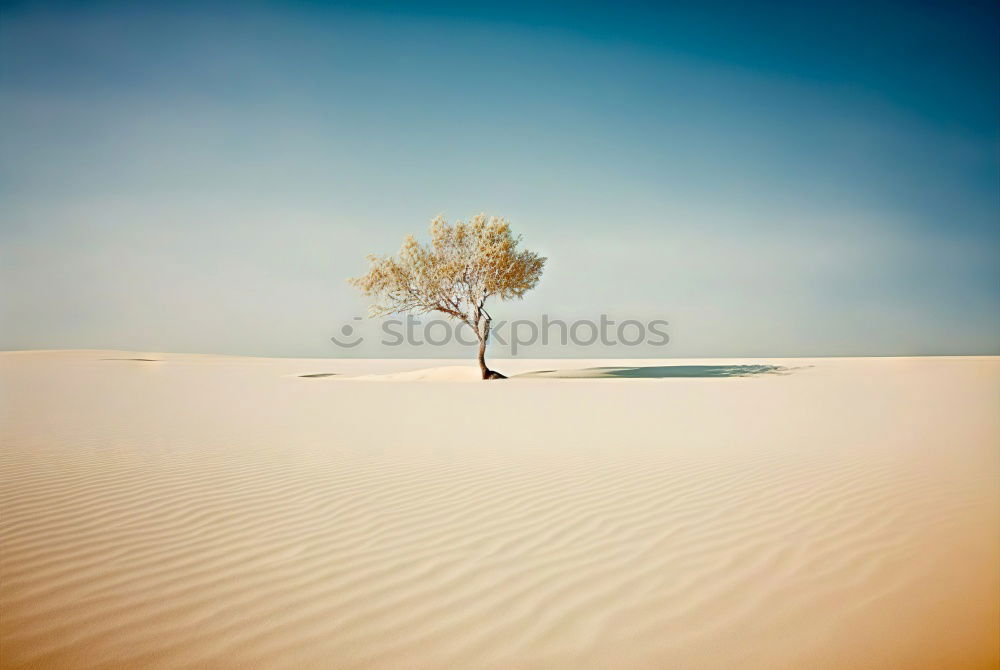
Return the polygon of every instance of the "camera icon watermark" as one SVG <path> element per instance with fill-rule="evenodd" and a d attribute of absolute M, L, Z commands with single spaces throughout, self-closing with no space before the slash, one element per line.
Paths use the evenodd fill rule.
<path fill-rule="evenodd" d="M 364 337 L 356 332 L 355 326 L 349 323 L 346 323 L 339 329 L 340 337 L 336 335 L 330 337 L 330 340 L 339 347 L 346 348 L 352 348 L 359 345 L 364 341 Z M 363 321 L 362 317 L 356 316 L 351 321 Z"/>

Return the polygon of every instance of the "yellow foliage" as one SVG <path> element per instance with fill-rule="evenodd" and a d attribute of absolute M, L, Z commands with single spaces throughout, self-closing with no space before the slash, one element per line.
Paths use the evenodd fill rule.
<path fill-rule="evenodd" d="M 430 223 L 430 243 L 422 244 L 408 235 L 396 256 L 369 256 L 369 268 L 367 274 L 347 280 L 376 302 L 369 308 L 372 316 L 403 312 L 425 313 L 437 311 L 468 323 L 482 339 L 481 323 L 486 320 L 486 334 L 490 317 L 483 307 L 488 298 L 494 297 L 500 300 L 519 299 L 539 282 L 546 259 L 533 252 L 518 249 L 521 238 L 511 232 L 509 221 L 503 218 L 481 214 L 466 222 L 459 221 L 451 225 L 440 215 Z"/>

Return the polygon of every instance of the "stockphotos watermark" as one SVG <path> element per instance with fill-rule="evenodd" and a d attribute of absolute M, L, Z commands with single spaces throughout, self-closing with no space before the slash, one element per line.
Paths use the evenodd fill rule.
<path fill-rule="evenodd" d="M 597 319 L 558 320 L 544 313 L 539 320 L 496 321 L 491 324 L 490 339 L 491 344 L 509 348 L 511 356 L 517 356 L 520 349 L 540 344 L 544 346 L 569 346 L 587 347 L 599 345 L 605 347 L 665 346 L 671 340 L 665 328 L 670 324 L 664 320 L 643 321 L 632 319 L 616 321 L 603 314 Z M 478 343 L 475 332 L 469 324 L 459 321 L 440 319 L 423 320 L 408 314 L 405 319 L 385 319 L 380 322 L 381 338 L 379 342 L 384 347 L 441 347 L 454 344 L 473 346 Z M 359 345 L 367 339 L 359 331 L 358 324 L 345 323 L 330 340 L 339 347 L 350 349 Z M 355 316 L 352 321 L 361 323 L 363 317 Z"/>

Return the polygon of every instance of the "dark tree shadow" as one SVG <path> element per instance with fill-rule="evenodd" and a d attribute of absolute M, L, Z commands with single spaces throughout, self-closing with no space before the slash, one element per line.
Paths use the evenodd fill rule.
<path fill-rule="evenodd" d="M 738 377 L 777 373 L 784 369 L 773 365 L 686 365 L 684 366 L 651 366 L 628 368 L 616 368 L 612 367 L 592 368 L 603 372 L 609 377 L 640 378 L 674 378 Z"/>
<path fill-rule="evenodd" d="M 323 378 L 337 375 L 337 373 L 314 373 L 310 374 L 306 374 L 298 375 L 298 377 L 303 378 Z"/>
<path fill-rule="evenodd" d="M 708 378 L 745 377 L 769 374 L 787 374 L 793 369 L 774 365 L 667 365 L 661 366 L 614 367 L 597 367 L 578 369 L 533 371 L 516 376 L 519 377 L 584 379 L 599 378 L 642 378 L 647 379 L 670 378 Z"/>
<path fill-rule="evenodd" d="M 111 361 L 123 361 L 146 362 L 160 362 L 160 359 L 136 358 L 105 358 L 100 360 Z"/>

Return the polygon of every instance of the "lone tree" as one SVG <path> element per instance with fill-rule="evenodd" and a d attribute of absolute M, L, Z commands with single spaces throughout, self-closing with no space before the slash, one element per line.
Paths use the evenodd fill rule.
<path fill-rule="evenodd" d="M 440 215 L 430 223 L 430 244 L 419 244 L 411 235 L 406 237 L 397 256 L 368 256 L 370 266 L 366 275 L 347 280 L 376 302 L 369 309 L 371 317 L 406 312 L 421 314 L 437 311 L 468 324 L 478 337 L 478 361 L 483 379 L 502 379 L 506 376 L 488 368 L 485 361 L 485 352 L 490 333 L 491 316 L 485 308 L 486 301 L 494 296 L 499 300 L 519 299 L 539 282 L 546 259 L 533 252 L 518 249 L 521 238 L 512 234 L 507 219 L 479 214 L 467 223 L 460 221 L 451 226 Z"/>

